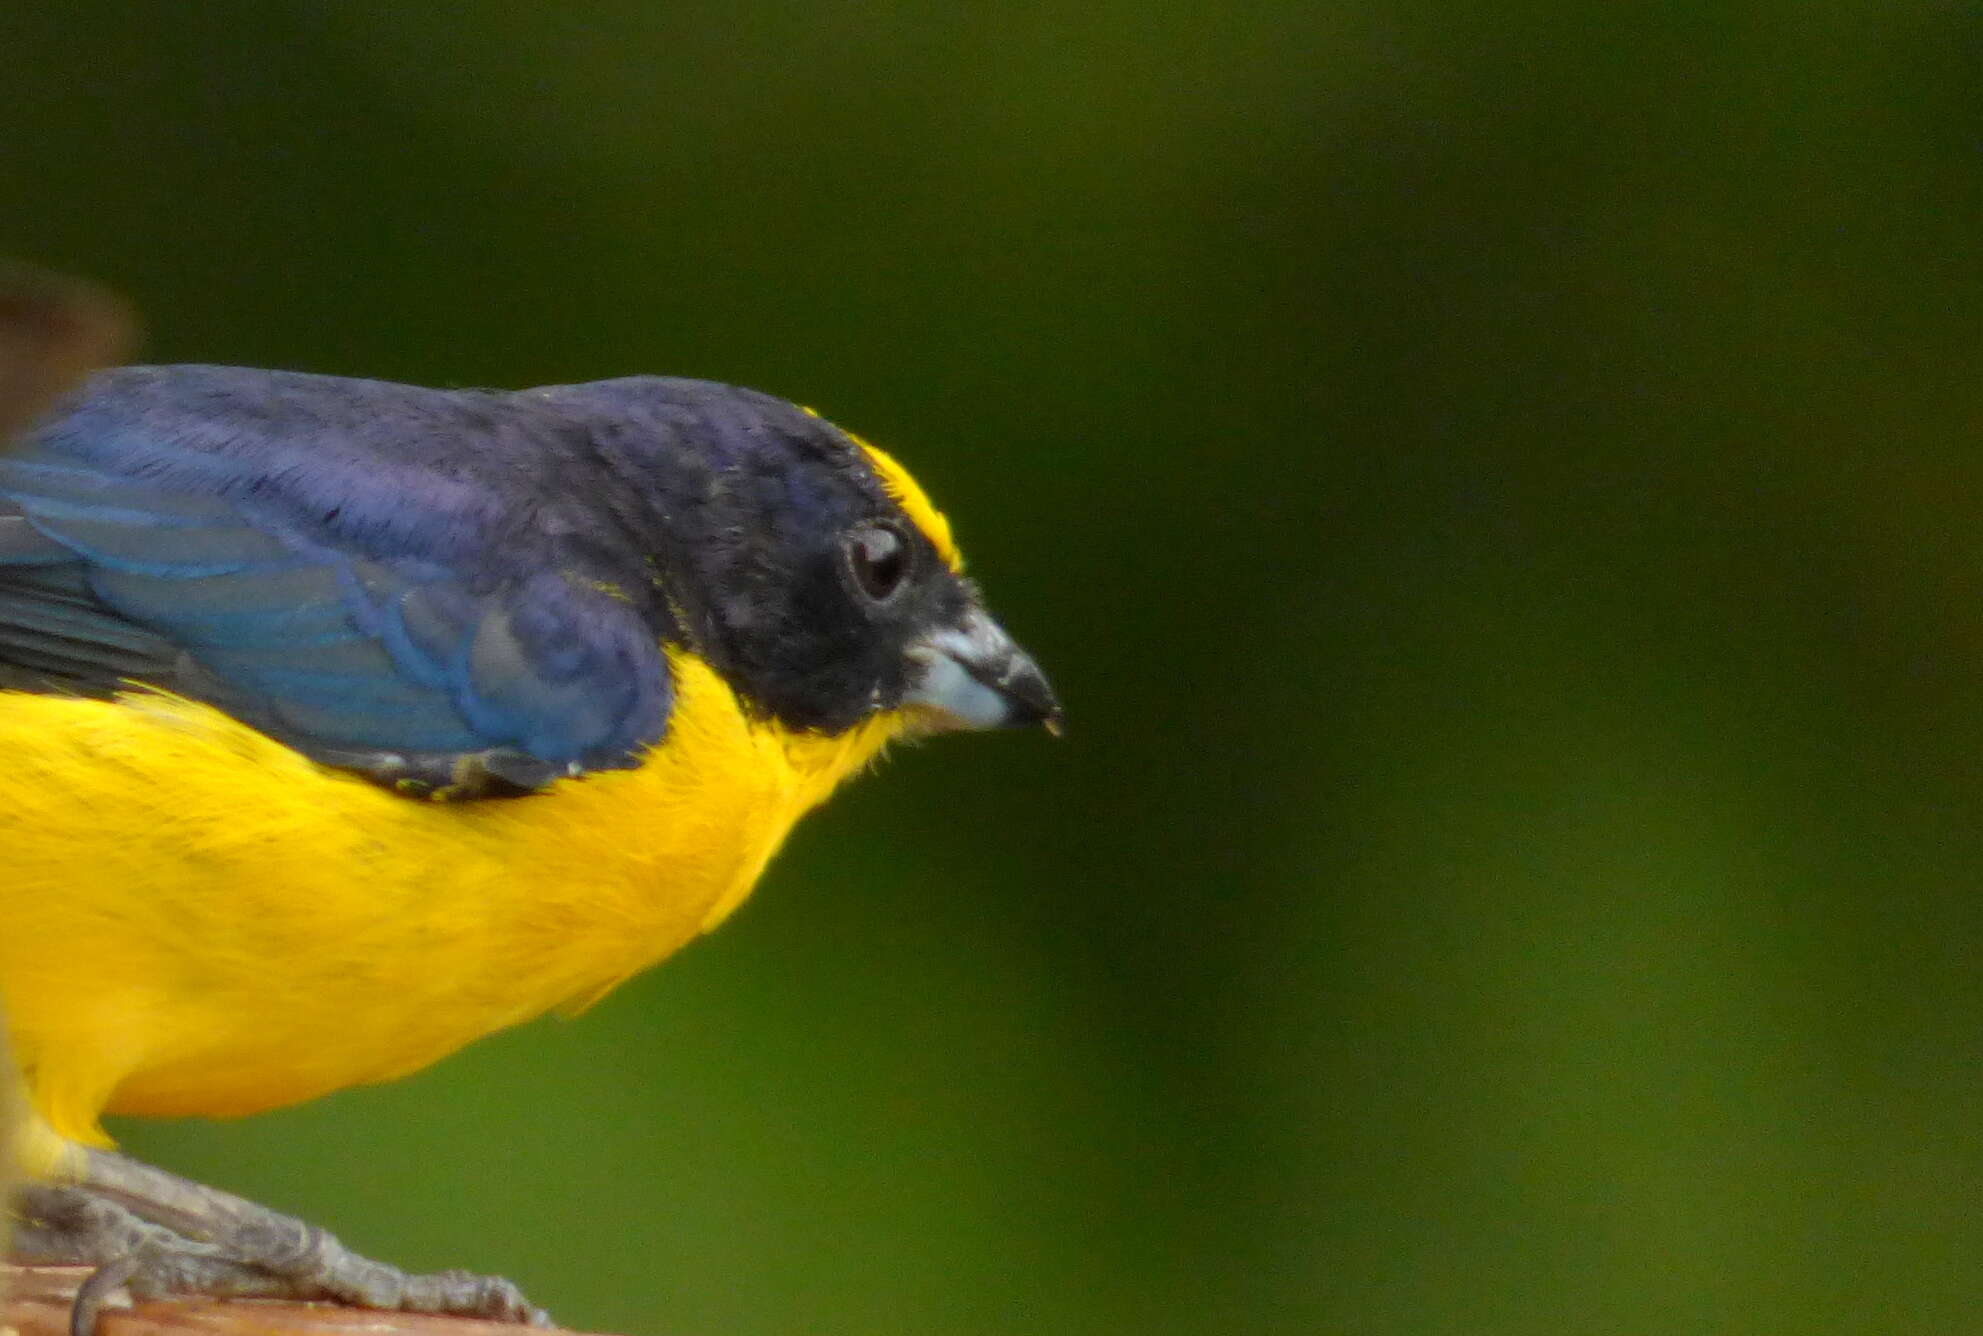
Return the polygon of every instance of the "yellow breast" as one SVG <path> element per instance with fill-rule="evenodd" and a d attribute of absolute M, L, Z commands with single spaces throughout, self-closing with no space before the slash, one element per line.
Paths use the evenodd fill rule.
<path fill-rule="evenodd" d="M 231 1115 L 290 1103 L 348 1085 L 404 1075 L 480 1036 L 562 1005 L 582 1005 L 722 920 L 745 896 L 798 817 L 871 759 L 898 729 L 884 716 L 836 738 L 798 737 L 749 716 L 726 685 L 697 658 L 672 655 L 677 698 L 667 738 L 638 767 L 560 783 L 542 796 L 451 805 L 410 800 L 322 767 L 205 706 L 147 693 L 104 702 L 0 692 L 0 991 L 37 1112 L 57 1137 L 101 1145 L 100 1112 Z"/>

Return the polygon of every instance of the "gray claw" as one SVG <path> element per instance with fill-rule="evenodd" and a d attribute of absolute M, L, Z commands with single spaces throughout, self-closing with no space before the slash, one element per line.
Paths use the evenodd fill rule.
<path fill-rule="evenodd" d="M 17 1252 L 37 1260 L 97 1266 L 79 1290 L 71 1316 L 71 1336 L 93 1336 L 105 1301 L 122 1286 L 137 1300 L 175 1294 L 333 1301 L 379 1309 L 474 1317 L 547 1328 L 555 1324 L 510 1281 L 457 1270 L 414 1276 L 354 1253 L 328 1232 L 238 1198 L 105 1152 L 91 1152 L 89 1176 L 79 1186 L 30 1186 L 21 1193 L 23 1224 L 16 1237 Z"/>

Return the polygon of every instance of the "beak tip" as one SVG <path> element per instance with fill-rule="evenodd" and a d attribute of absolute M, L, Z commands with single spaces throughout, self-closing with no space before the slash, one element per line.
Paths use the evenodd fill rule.
<path fill-rule="evenodd" d="M 1038 665 L 994 622 L 974 605 L 953 625 L 938 627 L 912 646 L 911 661 L 917 666 L 905 701 L 931 711 L 937 730 L 1042 727 L 1054 738 L 1064 735 L 1064 715 L 1059 700 Z"/>
<path fill-rule="evenodd" d="M 1007 675 L 1000 688 L 1008 699 L 1008 726 L 1038 725 L 1054 738 L 1063 737 L 1065 729 L 1065 715 L 1058 698 L 1037 666 L 1028 658 L 1023 661 L 1023 670 Z"/>

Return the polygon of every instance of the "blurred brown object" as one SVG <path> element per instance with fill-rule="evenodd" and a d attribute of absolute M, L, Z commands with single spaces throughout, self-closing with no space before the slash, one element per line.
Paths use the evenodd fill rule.
<path fill-rule="evenodd" d="M 105 1307 L 98 1325 L 99 1336 L 357 1336 L 509 1336 L 538 1329 L 466 1318 L 387 1312 L 336 1305 L 249 1300 L 185 1298 L 145 1302 L 130 1308 Z M 91 1273 L 87 1267 L 0 1266 L 0 1271 L 11 1283 L 12 1300 L 0 1305 L 0 1332 L 9 1329 L 21 1336 L 68 1336 L 70 1311 L 78 1284 Z"/>
<path fill-rule="evenodd" d="M 99 288 L 22 265 L 0 262 L 0 438 L 14 433 L 88 372 L 115 359 L 129 346 L 136 328 L 126 304 Z"/>

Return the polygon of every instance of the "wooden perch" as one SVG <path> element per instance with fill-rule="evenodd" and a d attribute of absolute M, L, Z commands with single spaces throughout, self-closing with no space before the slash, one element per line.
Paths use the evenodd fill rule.
<path fill-rule="evenodd" d="M 106 1305 L 98 1325 L 99 1336 L 344 1336 L 361 1332 L 371 1336 L 520 1336 L 540 1329 L 474 1319 L 379 1311 L 322 1303 L 177 1298 L 148 1301 L 134 1306 Z M 67 1336 L 69 1312 L 78 1284 L 89 1274 L 89 1268 L 0 1265 L 0 1284 L 5 1286 L 7 1298 L 0 1306 L 0 1336 Z"/>

